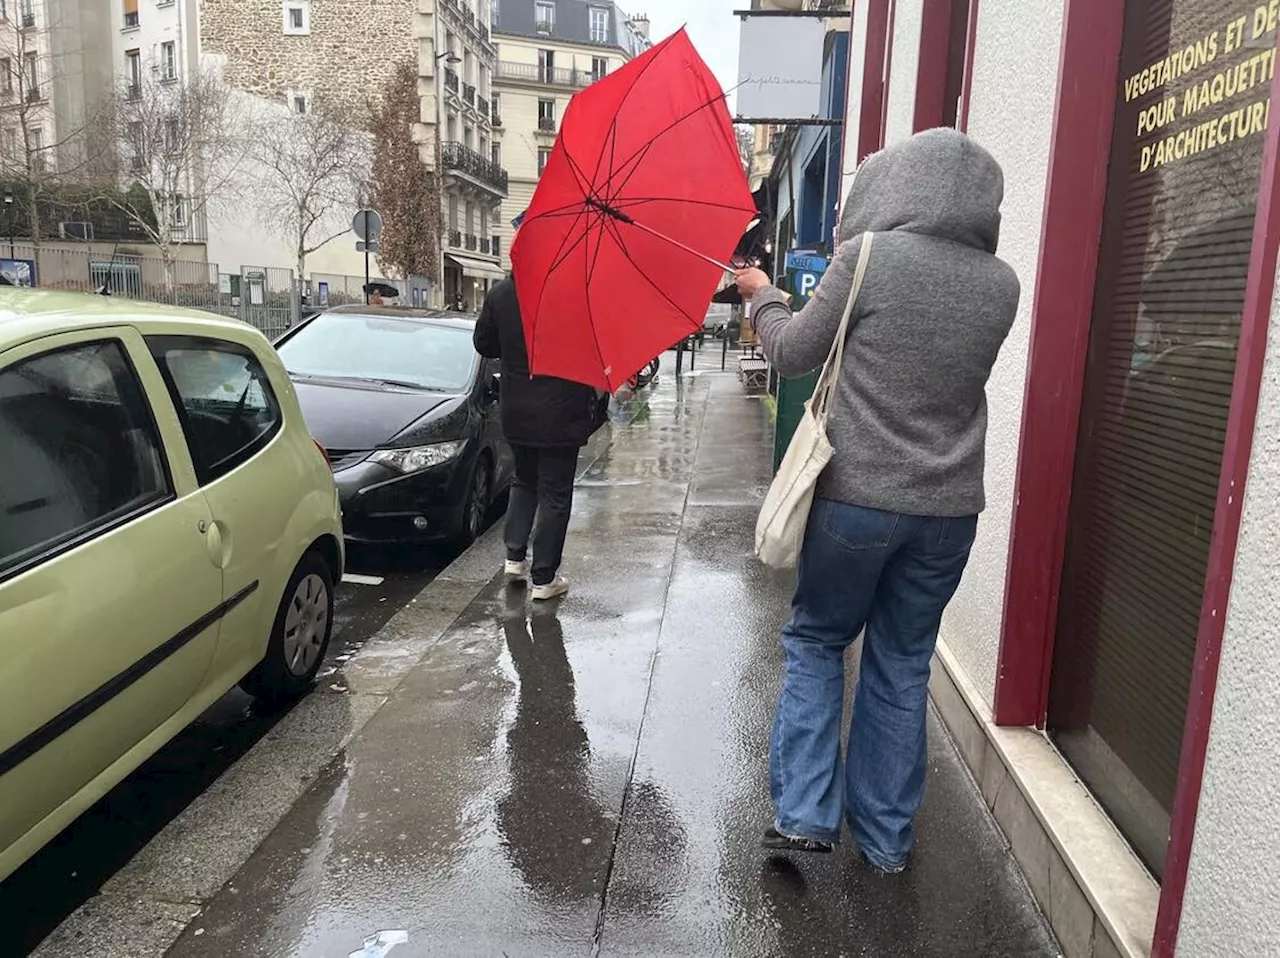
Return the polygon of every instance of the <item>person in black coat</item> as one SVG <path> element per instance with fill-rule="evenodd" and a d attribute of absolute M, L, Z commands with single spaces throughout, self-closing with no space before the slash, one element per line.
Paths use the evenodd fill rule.
<path fill-rule="evenodd" d="M 593 387 L 552 377 L 531 375 L 520 308 L 514 281 L 510 276 L 495 285 L 486 296 L 474 334 L 475 347 L 482 356 L 501 361 L 500 408 L 503 430 L 515 458 L 515 475 L 505 529 L 507 555 L 506 572 L 509 582 L 524 582 L 531 574 L 534 600 L 547 600 L 567 593 L 568 581 L 558 574 L 572 507 L 573 489 L 580 450 L 601 423 L 601 399 Z M 529 550 L 531 534 L 533 555 L 530 562 Z"/>

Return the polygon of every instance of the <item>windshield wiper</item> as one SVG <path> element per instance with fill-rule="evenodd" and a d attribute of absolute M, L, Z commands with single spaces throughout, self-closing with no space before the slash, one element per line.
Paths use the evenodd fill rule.
<path fill-rule="evenodd" d="M 308 374 L 287 370 L 287 374 L 292 378 L 315 381 L 350 382 L 375 384 L 381 386 L 402 388 L 417 391 L 433 391 L 431 387 L 418 383 L 402 380 L 368 376 L 350 376 L 323 374 Z"/>

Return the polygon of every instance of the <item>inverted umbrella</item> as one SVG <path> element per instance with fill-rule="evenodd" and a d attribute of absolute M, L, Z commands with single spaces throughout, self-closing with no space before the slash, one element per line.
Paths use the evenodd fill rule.
<path fill-rule="evenodd" d="M 757 216 L 721 88 L 683 30 L 572 98 L 558 139 L 521 226 L 511 253 L 532 372 L 576 381 L 612 391 L 668 347 L 698 329 L 746 224 Z"/>

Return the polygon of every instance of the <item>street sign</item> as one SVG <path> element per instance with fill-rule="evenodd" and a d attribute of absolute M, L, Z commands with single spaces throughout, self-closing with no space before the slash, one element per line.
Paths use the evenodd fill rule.
<path fill-rule="evenodd" d="M 360 210 L 355 214 L 352 224 L 352 230 L 360 241 L 376 243 L 380 238 L 383 228 L 383 222 L 379 213 L 375 210 Z"/>
<path fill-rule="evenodd" d="M 785 257 L 785 284 L 793 295 L 793 308 L 799 310 L 812 298 L 820 281 L 828 266 L 826 257 L 807 251 L 789 251 Z"/>
<path fill-rule="evenodd" d="M 380 249 L 380 243 L 376 240 L 371 242 L 357 241 L 356 246 L 356 251 L 362 253 L 366 252 L 371 253 L 377 253 Z"/>

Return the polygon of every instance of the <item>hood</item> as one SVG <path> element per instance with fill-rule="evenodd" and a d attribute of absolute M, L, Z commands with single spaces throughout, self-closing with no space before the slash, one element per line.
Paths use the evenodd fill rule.
<path fill-rule="evenodd" d="M 858 172 L 843 209 L 837 237 L 840 244 L 864 232 L 904 231 L 947 239 L 995 254 L 998 244 L 1003 183 L 1002 169 L 992 155 L 965 135 L 953 129 L 942 128 L 925 131 L 869 157 Z"/>
<path fill-rule="evenodd" d="M 425 391 L 419 392 L 318 380 L 295 380 L 294 385 L 307 427 L 313 436 L 329 450 L 371 450 L 389 442 L 425 416 L 437 410 L 442 417 L 454 408 L 450 403 L 460 398 L 454 395 Z"/>

